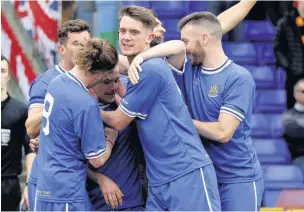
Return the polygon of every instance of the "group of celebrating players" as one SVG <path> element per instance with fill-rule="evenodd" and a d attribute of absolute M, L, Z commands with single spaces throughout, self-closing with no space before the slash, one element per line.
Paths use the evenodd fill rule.
<path fill-rule="evenodd" d="M 250 138 L 252 106 L 255 90 L 254 80 L 248 71 L 227 58 L 222 48 L 222 35 L 230 30 L 242 20 L 256 2 L 243 0 L 217 17 L 208 12 L 196 12 L 181 19 L 178 26 L 181 32 L 181 40 L 163 42 L 165 30 L 153 11 L 144 7 L 130 6 L 121 8 L 119 20 L 119 43 L 122 55 L 118 54 L 115 48 L 105 40 L 98 38 L 91 38 L 88 24 L 81 20 L 71 20 L 63 23 L 58 32 L 59 45 L 58 51 L 64 58 L 59 64 L 37 77 L 31 86 L 28 117 L 26 124 L 28 134 L 31 138 L 31 146 L 37 153 L 28 182 L 29 204 L 30 210 L 39 211 L 63 211 L 73 210 L 90 211 L 123 210 L 130 211 L 195 210 L 204 211 L 231 210 L 254 211 L 260 208 L 264 188 L 261 168 Z M 148 185 L 147 200 L 145 200 L 144 180 L 138 165 L 137 149 L 132 145 L 134 138 L 133 129 L 137 129 L 145 160 Z M 121 75 L 128 74 L 129 80 L 122 79 Z"/>

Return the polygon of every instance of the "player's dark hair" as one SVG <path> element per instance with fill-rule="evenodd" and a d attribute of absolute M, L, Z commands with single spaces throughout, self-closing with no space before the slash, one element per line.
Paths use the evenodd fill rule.
<path fill-rule="evenodd" d="M 66 43 L 68 36 L 69 33 L 79 32 L 88 31 L 86 32 L 90 33 L 90 28 L 88 23 L 83 20 L 79 19 L 75 19 L 77 20 L 70 20 L 63 23 L 58 32 L 58 38 L 61 45 L 66 44 Z"/>
<path fill-rule="evenodd" d="M 115 48 L 107 41 L 97 37 L 91 39 L 85 44 L 83 48 L 80 49 L 76 56 L 76 65 L 77 65 L 82 69 L 89 72 L 93 73 L 100 72 L 105 72 L 112 71 L 117 64 L 118 62 L 118 54 Z"/>
<path fill-rule="evenodd" d="M 219 21 L 215 15 L 210 12 L 195 12 L 186 16 L 180 20 L 178 26 L 181 31 L 186 25 L 190 24 L 200 26 L 209 31 L 212 36 L 219 40 L 222 38 L 222 30 L 221 25 Z"/>
<path fill-rule="evenodd" d="M 144 26 L 153 30 L 156 24 L 155 16 L 154 16 L 152 11 L 149 9 L 143 7 L 137 6 L 125 6 L 127 7 L 122 7 L 120 10 L 120 20 L 121 20 L 123 16 L 128 16 L 143 23 Z"/>

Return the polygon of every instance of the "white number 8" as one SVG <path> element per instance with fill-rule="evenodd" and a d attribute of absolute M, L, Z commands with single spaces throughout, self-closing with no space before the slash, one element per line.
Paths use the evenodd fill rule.
<path fill-rule="evenodd" d="M 49 118 L 52 111 L 53 106 L 54 102 L 54 99 L 50 93 L 47 93 L 46 98 L 45 96 L 44 107 L 43 114 L 42 114 L 45 119 L 46 119 L 46 124 L 44 128 L 43 126 L 43 131 L 46 136 L 49 134 Z M 49 107 L 47 111 L 46 110 L 45 105 L 46 107 L 46 102 L 49 102 Z"/>

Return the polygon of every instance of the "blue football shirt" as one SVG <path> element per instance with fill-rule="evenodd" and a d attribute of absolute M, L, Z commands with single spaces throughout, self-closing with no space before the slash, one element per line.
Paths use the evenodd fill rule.
<path fill-rule="evenodd" d="M 53 79 L 48 88 L 44 104 L 43 118 L 40 131 L 39 164 L 37 188 L 37 199 L 42 201 L 57 202 L 78 202 L 87 201 L 88 195 L 85 186 L 87 174 L 88 160 L 97 158 L 106 152 L 106 148 L 103 125 L 97 100 L 90 95 L 84 85 L 75 76 L 70 73 L 60 75 Z"/>
<path fill-rule="evenodd" d="M 120 110 L 128 116 L 136 118 L 140 140 L 142 144 L 146 161 L 148 182 L 149 186 L 157 186 L 173 180 L 198 168 L 203 167 L 212 163 L 201 142 L 180 92 L 166 60 L 159 58 L 153 58 L 142 63 L 143 72 L 139 73 L 140 77 L 140 82 L 136 85 L 132 85 L 129 81 L 126 95 L 121 101 Z"/>
<path fill-rule="evenodd" d="M 29 109 L 37 107 L 44 107 L 44 102 L 46 91 L 50 82 L 57 76 L 62 73 L 66 73 L 66 70 L 64 70 L 60 63 L 59 64 L 43 73 L 38 76 L 32 83 L 29 90 Z M 38 168 L 38 163 L 39 159 L 38 154 L 34 159 L 29 178 L 29 182 L 35 184 L 37 183 Z"/>
<path fill-rule="evenodd" d="M 186 61 L 184 72 L 175 74 L 179 79 L 178 84 L 185 92 L 186 101 L 191 115 L 194 119 L 204 122 L 217 122 L 220 113 L 225 113 L 233 116 L 241 122 L 239 126 L 231 139 L 228 143 L 224 144 L 202 138 L 202 140 L 206 150 L 214 164 L 216 171 L 219 183 L 232 183 L 253 181 L 260 178 L 262 175 L 261 167 L 254 149 L 252 139 L 250 135 L 251 131 L 251 124 L 252 110 L 255 93 L 255 83 L 249 71 L 228 59 L 224 64 L 216 69 L 208 69 L 201 66 L 195 66 L 191 65 L 190 60 Z"/>
<path fill-rule="evenodd" d="M 115 209 L 117 210 L 140 206 L 144 204 L 142 191 L 141 184 L 139 177 L 139 172 L 138 165 L 136 159 L 136 154 L 134 149 L 131 144 L 133 138 L 129 137 L 131 129 L 132 127 L 128 126 L 119 132 L 117 139 L 111 153 L 111 155 L 107 162 L 101 167 L 97 169 L 90 166 L 90 168 L 94 171 L 105 175 L 117 184 L 119 188 L 124 195 L 123 200 L 123 204 Z M 100 189 L 98 184 L 95 183 L 88 179 L 87 189 L 92 203 L 96 211 L 105 211 L 114 210 L 110 206 L 106 204 L 102 193 Z M 111 111 L 116 110 L 117 106 L 115 103 L 108 105 L 101 106 L 104 111 Z"/>

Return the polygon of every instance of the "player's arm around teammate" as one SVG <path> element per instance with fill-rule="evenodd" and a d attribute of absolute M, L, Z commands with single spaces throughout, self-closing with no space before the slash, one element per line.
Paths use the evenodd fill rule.
<path fill-rule="evenodd" d="M 202 122 L 197 120 L 193 120 L 193 122 L 198 132 L 201 136 L 206 137 L 212 140 L 217 141 L 221 143 L 227 143 L 231 138 L 240 124 L 241 122 L 240 120 L 229 114 L 225 113 L 220 113 L 219 118 L 217 122 Z"/>
<path fill-rule="evenodd" d="M 26 122 L 26 125 L 27 133 L 31 139 L 32 139 L 36 138 L 39 134 L 42 117 L 43 109 L 43 107 L 32 107 L 34 108 L 30 108 L 28 112 L 28 118 Z"/>
<path fill-rule="evenodd" d="M 130 79 L 133 84 L 137 84 L 139 79 L 138 73 L 137 72 L 137 68 L 140 72 L 140 64 L 144 61 L 151 58 L 158 57 L 166 57 L 169 63 L 173 69 L 182 71 L 183 66 L 185 62 L 185 54 L 180 53 L 175 54 L 181 50 L 181 44 L 178 43 L 178 41 L 169 41 L 158 45 L 146 51 L 145 50 L 145 55 L 138 55 L 129 69 L 128 74 Z M 250 1 L 246 0 L 242 0 L 237 4 L 218 15 L 217 17 L 221 25 L 223 35 L 231 30 L 240 22 L 245 18 L 257 1 L 256 0 Z M 120 67 L 120 72 L 126 74 L 128 66 L 126 59 L 121 56 L 119 61 Z"/>

